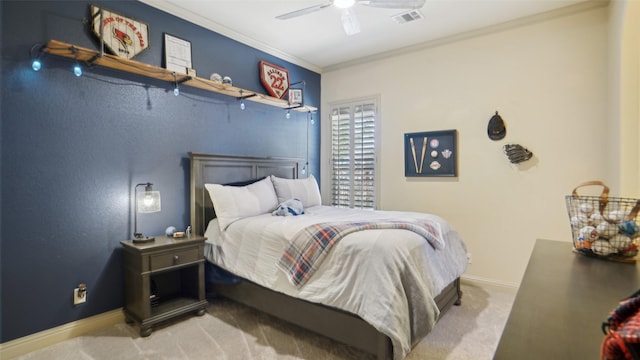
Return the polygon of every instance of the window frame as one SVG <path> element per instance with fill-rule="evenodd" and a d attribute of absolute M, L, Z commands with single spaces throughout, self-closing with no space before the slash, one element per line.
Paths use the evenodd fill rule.
<path fill-rule="evenodd" d="M 378 161 L 381 148 L 381 116 L 380 95 L 376 96 L 368 96 L 356 99 L 333 102 L 329 104 L 329 183 L 329 199 L 332 206 L 356 208 L 369 209 L 377 209 L 379 205 L 379 192 L 380 166 Z M 349 190 L 349 202 L 348 206 L 343 202 L 336 201 L 335 177 L 334 156 L 334 112 L 341 109 L 348 108 L 349 120 L 349 141 L 353 145 L 355 138 L 355 122 L 356 108 L 359 106 L 373 106 L 373 151 L 369 152 L 373 157 L 372 161 L 373 177 L 373 189 L 366 192 L 373 198 L 369 202 L 371 206 L 362 207 L 353 200 L 358 192 Z M 349 174 L 351 174 L 350 183 L 352 185 L 357 181 L 352 178 L 355 171 L 355 164 L 354 147 L 350 148 L 349 162 L 350 164 Z"/>

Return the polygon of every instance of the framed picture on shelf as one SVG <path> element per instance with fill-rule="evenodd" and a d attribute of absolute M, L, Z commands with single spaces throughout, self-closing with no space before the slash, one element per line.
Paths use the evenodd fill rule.
<path fill-rule="evenodd" d="M 183 74 L 188 74 L 193 69 L 192 58 L 191 43 L 188 41 L 169 34 L 165 33 L 164 38 L 165 68 Z"/>
<path fill-rule="evenodd" d="M 303 100 L 303 90 L 298 88 L 290 88 L 288 92 L 288 101 L 289 105 L 295 105 L 300 106 L 304 103 Z"/>
<path fill-rule="evenodd" d="M 404 155 L 405 177 L 457 177 L 457 146 L 456 142 L 457 134 L 457 130 L 443 130 L 441 131 L 435 131 L 412 133 L 404 133 Z"/>

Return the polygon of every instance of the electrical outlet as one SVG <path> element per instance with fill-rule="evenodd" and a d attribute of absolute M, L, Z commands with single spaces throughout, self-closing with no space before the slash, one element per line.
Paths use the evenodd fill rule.
<path fill-rule="evenodd" d="M 80 288 L 75 288 L 73 297 L 74 305 L 76 305 L 84 303 L 87 301 L 87 294 L 86 287 L 82 289 L 84 290 L 80 290 Z"/>
<path fill-rule="evenodd" d="M 472 262 L 472 255 L 471 253 L 467 253 L 468 264 L 471 264 Z"/>

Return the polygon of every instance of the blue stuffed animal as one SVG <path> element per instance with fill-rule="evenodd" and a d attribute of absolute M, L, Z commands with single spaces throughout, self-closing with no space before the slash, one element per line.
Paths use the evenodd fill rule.
<path fill-rule="evenodd" d="M 304 214 L 303 206 L 301 200 L 297 198 L 292 198 L 281 203 L 272 213 L 272 215 L 281 216 L 296 216 Z"/>

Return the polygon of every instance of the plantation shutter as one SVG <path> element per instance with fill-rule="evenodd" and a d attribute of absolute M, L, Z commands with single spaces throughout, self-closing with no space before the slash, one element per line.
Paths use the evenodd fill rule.
<path fill-rule="evenodd" d="M 331 188 L 332 198 L 332 205 L 340 207 L 347 207 L 367 209 L 376 209 L 375 183 L 376 145 L 376 117 L 377 107 L 374 99 L 356 103 L 345 104 L 332 108 L 331 115 L 332 137 L 331 175 L 332 184 Z"/>

